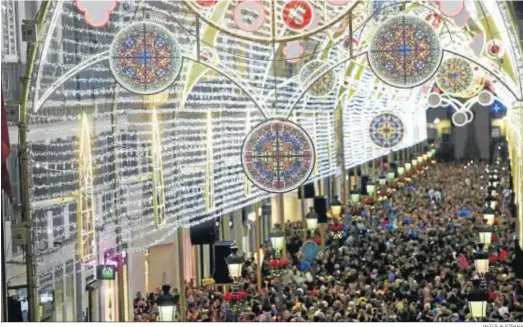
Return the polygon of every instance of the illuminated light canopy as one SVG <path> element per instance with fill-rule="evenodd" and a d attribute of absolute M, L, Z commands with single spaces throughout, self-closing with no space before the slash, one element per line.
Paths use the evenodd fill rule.
<path fill-rule="evenodd" d="M 503 57 L 505 53 L 503 45 L 501 41 L 496 39 L 491 39 L 487 44 L 485 48 L 486 52 L 488 56 L 495 59 Z"/>
<path fill-rule="evenodd" d="M 427 100 L 429 107 L 434 108 L 441 106 L 442 102 L 442 98 L 440 94 L 438 93 L 433 93 L 435 92 L 431 93 L 427 96 Z"/>
<path fill-rule="evenodd" d="M 372 38 L 368 54 L 369 63 L 376 76 L 389 85 L 400 88 L 410 88 L 421 85 L 430 79 L 436 72 L 442 60 L 442 50 L 440 46 L 439 39 L 433 28 L 422 19 L 417 17 L 406 15 L 398 15 L 389 19 L 378 27 Z"/>
<path fill-rule="evenodd" d="M 219 0 L 195 0 L 197 4 L 201 7 L 207 8 L 215 6 L 217 4 Z"/>
<path fill-rule="evenodd" d="M 493 104 L 495 100 L 495 98 L 493 94 L 489 91 L 487 90 L 483 90 L 485 91 L 481 91 L 478 95 L 478 103 L 483 106 L 489 106 Z"/>
<path fill-rule="evenodd" d="M 309 62 L 303 66 L 300 72 L 299 79 L 300 77 L 300 85 L 304 88 L 308 87 L 311 80 L 320 75 L 321 75 L 320 79 L 316 81 L 312 84 L 308 90 L 308 92 L 311 96 L 318 97 L 324 97 L 328 95 L 333 91 L 337 81 L 335 72 L 333 70 L 327 71 L 329 67 L 326 63 L 320 60 L 317 60 Z"/>
<path fill-rule="evenodd" d="M 462 12 L 465 7 L 465 1 L 463 0 L 443 0 L 439 1 L 439 8 L 443 15 L 447 16 L 448 17 L 453 17 L 457 16 Z"/>
<path fill-rule="evenodd" d="M 288 28 L 292 30 L 299 31 L 303 30 L 310 26 L 313 20 L 314 13 L 314 9 L 307 1 L 301 0 L 292 0 L 285 3 L 282 9 L 281 17 L 284 23 Z"/>
<path fill-rule="evenodd" d="M 247 32 L 253 32 L 258 30 L 264 24 L 266 17 L 265 9 L 259 1 L 255 0 L 246 0 L 238 3 L 234 9 L 233 15 L 236 26 L 240 29 Z"/>
<path fill-rule="evenodd" d="M 296 63 L 300 60 L 302 55 L 303 55 L 305 50 L 303 46 L 301 41 L 297 40 L 293 41 L 290 41 L 286 43 L 282 51 L 287 62 L 292 63 Z"/>
<path fill-rule="evenodd" d="M 297 188 L 307 180 L 313 171 L 315 163 L 315 150 L 312 140 L 302 128 L 290 121 L 276 119 L 266 121 L 253 128 L 244 141 L 242 148 L 242 164 L 246 175 L 253 184 L 261 189 L 275 193 L 284 193 Z"/>
<path fill-rule="evenodd" d="M 79 261 L 86 262 L 96 259 L 97 250 L 96 231 L 95 199 L 93 193 L 93 164 L 91 148 L 91 141 L 90 128 L 87 116 L 84 111 L 82 115 L 80 134 L 80 156 L 78 161 L 79 177 L 79 188 L 77 203 L 78 208 L 77 215 L 77 233 L 78 237 L 77 246 L 77 256 Z"/>
<path fill-rule="evenodd" d="M 327 0 L 328 3 L 334 6 L 342 6 L 347 4 L 352 1 L 354 0 Z"/>
<path fill-rule="evenodd" d="M 96 1 L 80 0 L 76 0 L 76 5 L 79 10 L 84 13 L 85 20 L 90 26 L 95 27 L 101 27 L 107 25 L 109 22 L 111 13 L 113 12 L 117 5 L 117 1 L 115 0 Z"/>
<path fill-rule="evenodd" d="M 397 145 L 402 141 L 404 134 L 404 126 L 402 120 L 397 116 L 391 113 L 382 113 L 372 119 L 369 129 L 369 134 L 372 141 L 377 145 L 384 148 L 391 148 Z"/>
<path fill-rule="evenodd" d="M 180 47 L 176 41 L 174 35 L 165 27 L 156 23 L 144 21 L 129 24 L 116 35 L 110 47 L 109 65 L 115 79 L 125 88 L 134 93 L 141 94 L 153 94 L 161 92 L 170 86 L 178 78 L 182 63 Z"/>
<path fill-rule="evenodd" d="M 468 123 L 468 119 L 467 114 L 463 111 L 456 111 L 452 116 L 452 121 L 454 124 L 455 125 L 459 127 L 464 126 Z"/>
<path fill-rule="evenodd" d="M 458 95 L 468 90 L 468 88 L 472 85 L 474 73 L 469 62 L 459 57 L 453 57 L 443 61 L 436 75 L 436 82 L 441 90 L 452 95 Z"/>

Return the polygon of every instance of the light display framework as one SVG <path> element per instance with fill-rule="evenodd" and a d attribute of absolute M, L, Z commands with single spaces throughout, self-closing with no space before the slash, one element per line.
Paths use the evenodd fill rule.
<path fill-rule="evenodd" d="M 308 113 L 316 118 L 297 117 L 307 124 L 303 126 L 308 130 L 314 125 L 317 130 L 313 133 L 310 134 L 315 144 L 319 144 L 323 149 L 317 151 L 316 155 L 320 158 L 318 161 L 323 163 L 327 161 L 332 162 L 333 158 L 331 148 L 323 145 L 327 142 L 331 141 L 336 137 L 332 131 L 326 132 L 321 132 L 325 129 L 325 125 L 332 121 L 332 117 L 320 112 L 314 112 L 314 110 L 308 109 L 311 113 Z M 188 108 L 197 112 L 202 112 L 202 110 L 198 107 L 209 102 L 209 95 L 200 90 L 196 90 L 190 94 L 192 98 L 188 101 Z M 175 153 L 179 150 L 175 150 L 171 147 L 166 148 L 162 149 L 167 156 L 164 163 L 166 163 L 164 171 L 166 172 L 166 185 L 171 186 L 172 184 L 172 175 L 175 173 L 176 169 L 170 167 L 173 165 L 179 163 L 168 156 Z M 145 222 L 147 219 L 151 219 L 152 217 L 145 214 L 142 222 L 142 218 L 139 223 L 129 229 L 136 236 L 132 236 L 138 238 L 156 235 L 156 231 L 139 232 L 139 228 L 155 226 L 151 224 L 152 220 Z M 104 167 L 109 164 L 106 154 L 102 153 L 103 154 L 96 154 L 93 159 L 94 163 L 93 169 L 96 176 L 100 177 L 109 175 L 99 169 Z M 79 90 L 69 89 L 57 90 L 62 97 L 73 100 L 77 96 L 83 97 L 92 92 L 90 88 L 83 87 Z M 141 193 L 152 198 L 151 180 L 137 186 L 134 186 L 126 193 L 131 197 Z M 76 120 L 75 115 L 68 112 L 65 113 L 59 117 L 52 117 L 47 113 L 42 112 L 42 113 L 32 115 L 38 120 L 43 121 L 46 119 L 55 119 L 59 121 L 64 120 L 72 121 Z M 124 108 L 126 107 L 136 109 L 136 114 L 143 113 L 141 108 L 134 108 L 137 103 L 141 103 L 141 100 L 137 101 L 133 100 L 126 94 L 124 94 L 121 101 L 125 104 L 121 112 L 125 114 L 131 111 Z M 60 128 L 53 127 L 48 130 L 35 124 L 31 127 L 35 130 L 30 132 L 35 136 L 39 131 L 49 135 L 54 130 L 54 132 L 70 128 L 60 126 Z M 223 109 L 223 113 L 234 113 L 234 109 L 235 101 L 227 100 L 220 100 L 216 105 L 227 107 Z M 319 173 L 317 176 L 326 176 L 326 174 L 335 174 L 334 170 L 328 170 L 333 168 L 331 164 L 327 170 L 326 165 L 319 165 L 317 164 L 313 174 Z M 108 93 L 103 93 L 105 89 L 94 90 L 95 96 L 93 103 L 100 104 L 107 101 L 105 98 Z M 219 186 L 233 189 L 237 189 L 240 184 L 244 183 L 244 179 L 235 177 L 234 182 L 225 183 L 219 182 Z M 86 86 L 88 81 L 92 83 L 94 81 L 107 82 L 111 78 L 105 78 L 98 75 L 92 74 L 92 77 L 80 79 L 80 83 L 85 83 Z M 167 135 L 163 136 L 165 142 L 168 143 L 173 140 L 169 133 L 173 132 L 172 128 L 168 127 L 163 123 L 158 123 Z M 158 112 L 169 113 L 177 109 L 177 104 L 176 100 L 170 100 L 165 107 L 170 109 L 163 109 Z M 367 160 L 368 157 L 378 152 L 362 149 L 360 154 L 357 155 L 358 160 Z M 187 201 L 187 207 L 193 206 L 201 211 L 200 202 L 190 198 L 190 196 L 184 197 L 184 201 Z M 168 197 L 175 195 L 174 191 L 166 191 L 167 197 L 166 201 L 167 205 L 167 213 L 171 214 L 177 210 L 168 207 L 173 203 Z M 127 123 L 126 127 L 138 129 L 151 126 L 145 123 L 131 122 L 133 123 Z M 135 142 L 123 142 L 119 141 L 121 145 L 132 146 L 140 145 L 147 143 L 142 140 Z M 180 125 L 198 122 L 201 123 L 201 119 L 180 119 Z M 44 67 L 56 68 L 58 64 L 55 62 L 45 61 L 48 59 L 44 59 L 42 65 Z M 45 167 L 57 167 L 62 165 L 64 163 L 56 161 L 50 160 Z M 222 147 L 234 146 L 228 142 L 224 141 L 222 142 L 216 142 L 213 146 Z M 235 44 L 230 46 L 233 51 L 246 51 L 245 48 L 241 48 L 241 45 Z M 228 170 L 234 170 L 229 167 L 230 166 L 218 164 L 216 171 Z M 253 190 L 252 199 L 258 199 L 263 196 L 254 187 Z M 70 15 L 72 15 L 70 11 L 65 10 L 61 13 L 59 12 L 58 17 L 64 17 L 71 18 Z M 185 215 L 192 215 L 195 213 L 188 208 L 184 208 L 180 211 Z M 231 203 L 230 209 L 241 207 L 241 201 Z M 130 215 L 138 216 L 141 212 L 141 210 L 129 210 Z M 198 181 L 199 179 L 192 175 L 187 177 L 187 181 L 194 182 Z M 94 187 L 97 189 L 102 189 L 111 185 L 110 183 L 106 183 L 106 185 L 99 184 Z M 181 226 L 177 223 L 173 222 L 166 224 L 167 228 L 172 228 L 176 226 Z M 189 127 L 183 128 L 178 126 L 176 131 L 182 131 L 186 132 L 191 131 Z M 197 196 L 198 192 L 198 188 L 191 188 L 191 196 Z M 97 65 L 96 68 L 89 71 L 99 71 L 103 72 L 104 67 Z M 111 215 L 108 213 L 103 215 L 97 214 L 97 219 L 105 218 Z M 151 137 L 152 133 L 147 131 L 142 134 L 144 138 Z M 50 47 L 49 54 L 53 54 L 55 55 L 60 53 Z M 53 174 L 52 169 L 47 169 L 47 173 L 41 175 L 51 176 Z M 252 52 L 255 53 L 262 52 L 256 47 L 252 47 Z M 93 138 L 112 137 L 113 136 L 100 136 L 98 132 Z M 229 121 L 235 120 L 229 117 L 225 128 L 230 128 Z M 234 63 L 246 70 L 250 68 L 238 63 Z M 57 186 L 50 184 L 43 187 L 51 189 Z M 98 163 L 102 158 L 106 158 L 106 163 L 102 164 Z M 240 170 L 237 166 L 234 171 L 237 176 Z M 190 141 L 187 140 L 182 142 L 189 147 Z M 352 88 L 357 89 L 364 87 L 364 83 L 361 83 L 362 85 Z M 232 88 L 227 95 L 229 95 L 236 91 Z M 136 250 L 142 250 L 146 247 L 136 247 Z M 253 120 L 259 121 L 260 116 L 256 116 Z M 181 190 L 177 190 L 178 193 L 184 193 L 185 189 Z M 236 193 L 229 193 L 231 197 L 236 196 Z M 116 15 L 120 15 L 119 8 L 115 14 Z M 152 208 L 152 205 L 148 204 L 144 206 L 147 207 Z M 55 151 L 51 149 L 48 153 L 55 153 Z M 358 135 L 355 131 L 351 136 Z M 146 191 L 139 190 L 142 186 Z M 122 169 L 122 173 L 128 170 L 127 169 Z M 350 130 L 350 126 L 343 130 Z M 46 104 L 46 108 L 50 106 L 50 104 Z M 237 129 L 243 130 L 243 126 Z M 106 221 L 110 222 L 113 220 L 109 219 Z M 51 139 L 51 146 L 54 141 Z M 79 45 L 84 45 L 81 41 Z M 85 56 L 87 54 L 83 53 L 81 55 Z M 221 52 L 220 57 L 224 55 Z M 330 126 L 326 129 L 332 129 Z M 99 33 L 96 29 L 95 33 Z M 228 61 L 224 61 L 225 63 L 229 63 Z M 77 226 L 72 224 L 69 226 Z M 112 228 L 108 228 L 109 232 Z M 159 238 L 163 240 L 163 236 Z M 174 84 L 173 89 L 176 87 Z M 254 72 L 252 76 L 255 76 Z M 46 78 L 52 78 L 51 76 Z M 185 76 L 181 76 L 183 79 Z M 183 110 L 185 108 L 179 108 Z"/>

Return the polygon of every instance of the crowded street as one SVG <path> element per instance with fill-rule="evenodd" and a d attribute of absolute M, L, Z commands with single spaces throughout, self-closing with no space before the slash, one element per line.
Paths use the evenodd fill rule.
<path fill-rule="evenodd" d="M 365 325 L 407 322 L 441 324 L 464 322 L 477 327 L 523 327 L 523 5 L 523 1 L 451 0 L 1 0 L 1 202 L 0 305 L 3 323 L 60 323 L 93 324 L 164 322 L 178 323 L 287 323 L 348 322 Z"/>
<path fill-rule="evenodd" d="M 345 232 L 340 242 L 329 238 L 325 249 L 307 269 L 302 269 L 300 254 L 292 253 L 293 259 L 287 275 L 276 278 L 265 276 L 263 290 L 256 289 L 255 258 L 247 258 L 236 292 L 245 292 L 245 305 L 235 313 L 227 309 L 226 294 L 222 287 L 195 287 L 187 284 L 187 321 L 302 322 L 449 322 L 478 321 L 471 314 L 468 304 L 468 295 L 482 283 L 488 290 L 487 316 L 489 321 L 504 322 L 523 320 L 523 281 L 516 282 L 512 258 L 515 254 L 513 239 L 515 234 L 515 221 L 510 216 L 510 204 L 500 193 L 497 197 L 500 215 L 496 220 L 491 244 L 484 246 L 478 236 L 481 225 L 485 226 L 483 215 L 488 184 L 488 165 L 478 162 L 434 164 L 425 172 L 392 194 L 389 200 L 376 205 L 372 210 L 367 207 L 349 207 L 343 223 Z M 154 321 L 157 317 L 156 294 L 151 292 L 146 299 L 140 296 L 135 299 L 135 321 Z M 485 273 L 478 273 L 474 259 L 480 251 L 488 252 L 489 270 Z M 499 191 L 510 189 L 507 174 L 501 173 Z M 288 248 L 293 240 L 293 229 L 298 229 L 294 223 L 288 223 L 289 236 Z M 428 195 L 434 190 L 439 190 L 441 198 Z M 458 216 L 463 209 L 469 212 L 467 216 Z M 266 248 L 266 253 L 271 254 L 272 248 Z"/>

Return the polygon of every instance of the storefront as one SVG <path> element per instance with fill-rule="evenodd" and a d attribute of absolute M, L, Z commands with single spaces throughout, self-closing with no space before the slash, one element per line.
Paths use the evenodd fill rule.
<path fill-rule="evenodd" d="M 99 271 L 98 278 L 102 283 L 103 294 L 103 313 L 104 321 L 108 322 L 120 320 L 119 313 L 123 311 L 125 321 L 129 321 L 129 298 L 127 254 L 123 251 L 120 255 L 114 248 L 104 252 L 104 260 L 103 265 L 100 265 L 98 269 L 103 269 L 103 271 Z M 111 268 L 114 276 L 109 275 L 110 269 Z M 119 278 L 123 278 L 120 282 Z M 100 273 L 105 272 L 105 274 Z"/>

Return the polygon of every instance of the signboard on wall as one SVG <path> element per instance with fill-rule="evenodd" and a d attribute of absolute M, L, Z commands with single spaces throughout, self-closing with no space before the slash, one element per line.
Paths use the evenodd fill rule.
<path fill-rule="evenodd" d="M 117 271 L 122 267 L 120 266 L 127 264 L 127 255 L 125 251 L 119 254 L 116 250 L 116 249 L 113 248 L 108 250 L 104 252 L 104 260 L 103 264 L 106 266 L 110 266 L 114 267 L 114 270 Z"/>
<path fill-rule="evenodd" d="M 103 265 L 99 265 L 98 267 L 97 265 L 97 279 L 100 280 L 114 280 L 115 278 L 115 268 L 112 266 Z"/>

